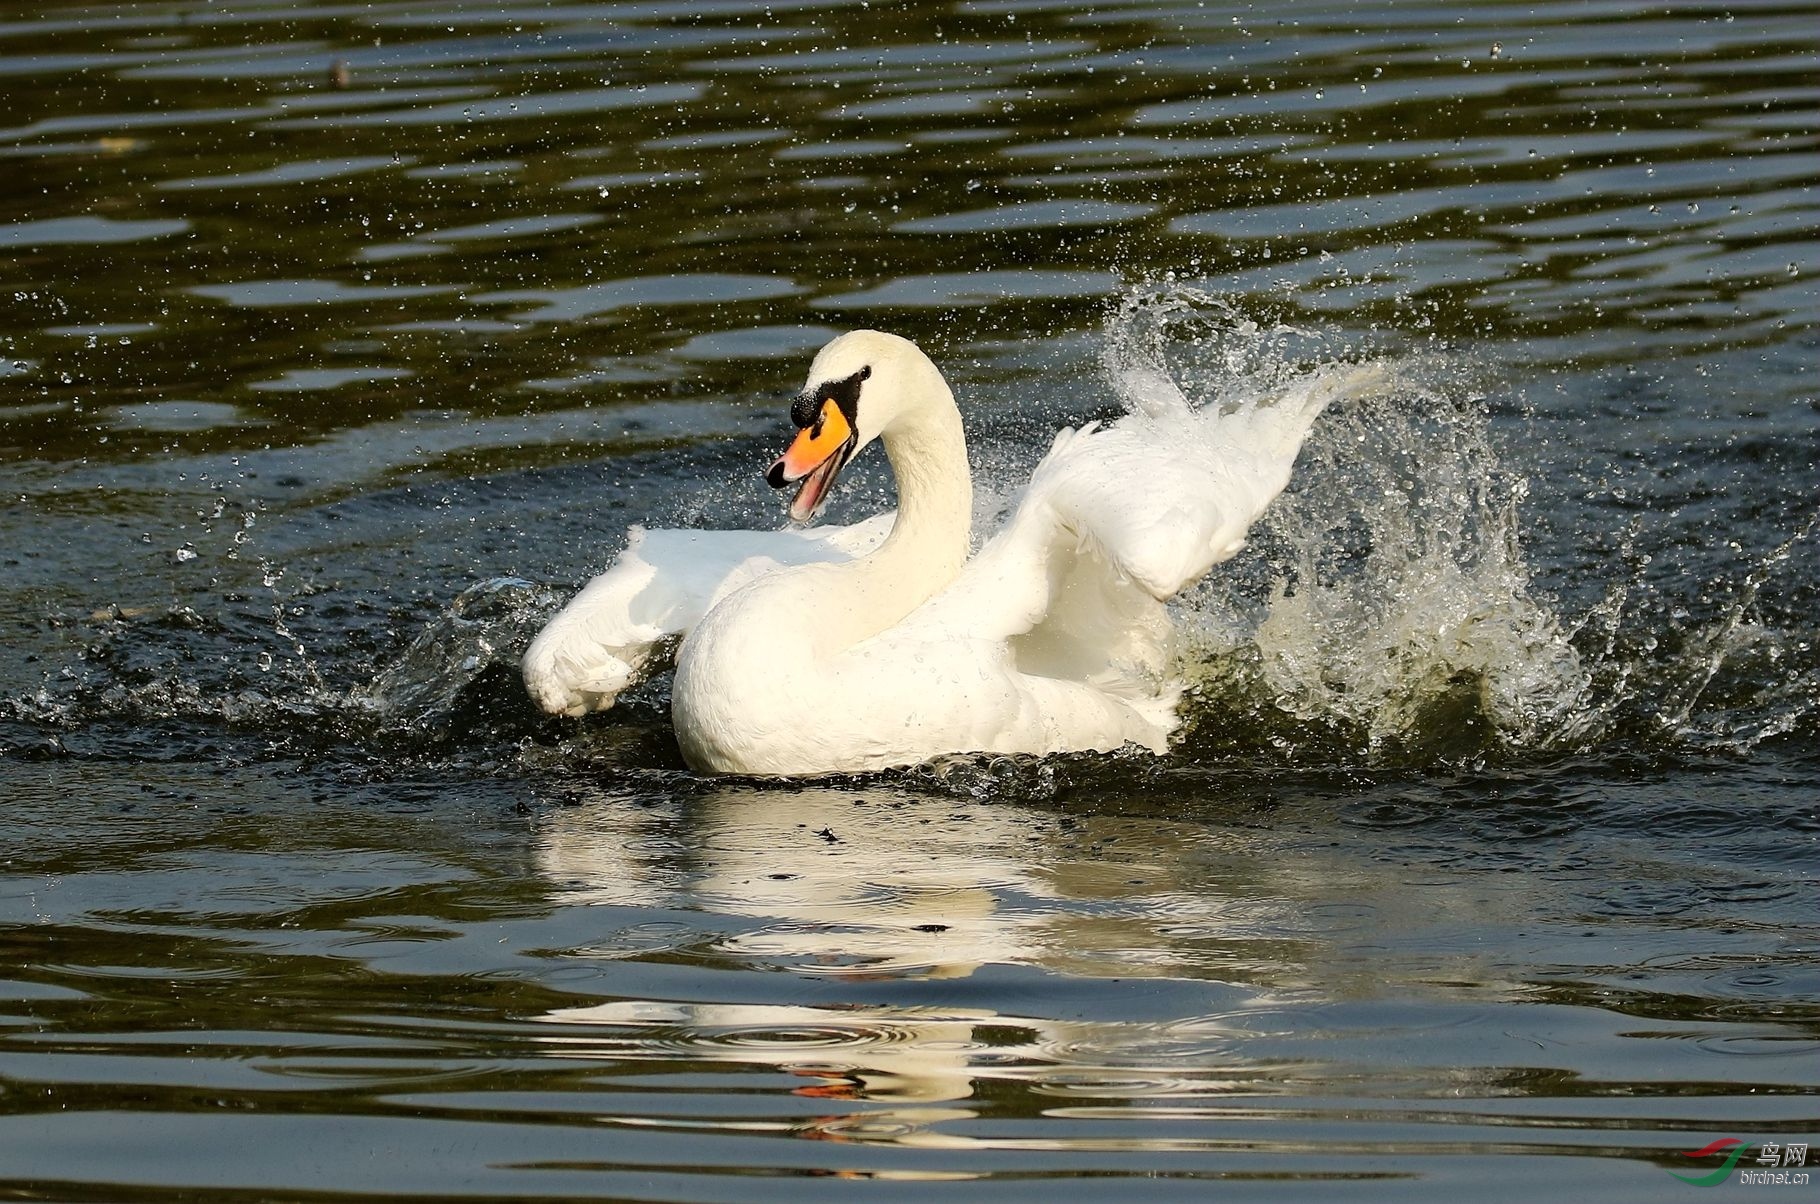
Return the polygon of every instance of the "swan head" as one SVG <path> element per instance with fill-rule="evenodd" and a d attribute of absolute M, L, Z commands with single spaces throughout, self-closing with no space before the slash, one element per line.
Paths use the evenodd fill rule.
<path fill-rule="evenodd" d="M 939 371 L 911 340 L 875 331 L 861 330 L 841 335 L 823 347 L 812 364 L 804 388 L 793 401 L 789 416 L 799 432 L 787 450 L 770 466 L 765 479 L 773 487 L 799 486 L 788 512 L 793 520 L 806 523 L 821 508 L 844 464 L 920 405 L 926 404 L 917 388 L 932 372 L 939 382 Z"/>

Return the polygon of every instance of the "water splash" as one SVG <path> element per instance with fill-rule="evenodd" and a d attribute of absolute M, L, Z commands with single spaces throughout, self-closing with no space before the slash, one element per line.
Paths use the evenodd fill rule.
<path fill-rule="evenodd" d="M 1325 413 L 1298 462 L 1295 481 L 1253 531 L 1253 552 L 1216 570 L 1179 608 L 1185 638 L 1181 658 L 1194 685 L 1182 748 L 1191 756 L 1255 754 L 1291 758 L 1332 755 L 1374 763 L 1570 752 L 1636 734 L 1652 745 L 1744 752 L 1766 738 L 1794 730 L 1820 705 L 1812 639 L 1766 626 L 1755 611 L 1759 592 L 1820 523 L 1816 517 L 1747 573 L 1722 613 L 1699 627 L 1657 634 L 1647 630 L 1637 607 L 1644 556 L 1626 546 L 1631 575 L 1612 583 L 1603 602 L 1576 618 L 1538 586 L 1524 547 L 1522 515 L 1529 483 L 1503 464 L 1472 368 L 1429 356 L 1396 360 L 1391 388 Z M 1240 311 L 1234 302 L 1173 284 L 1132 292 L 1108 323 L 1103 362 L 1113 387 L 1131 409 L 1144 409 L 1160 391 L 1179 388 L 1201 406 L 1277 390 L 1312 367 L 1375 352 Z"/>
<path fill-rule="evenodd" d="M 476 747 L 489 740 L 506 747 L 533 722 L 517 681 L 516 663 L 531 635 L 558 605 L 555 591 L 517 578 L 495 578 L 469 587 L 426 622 L 403 651 L 373 672 L 357 650 L 323 643 L 323 615 L 302 605 L 305 592 L 281 590 L 282 569 L 261 560 L 262 579 L 273 600 L 266 609 L 251 590 L 203 611 L 184 603 L 164 608 L 112 608 L 60 621 L 80 642 L 69 662 L 49 671 L 39 689 L 0 701 L 0 718 L 43 732 L 48 748 L 62 747 L 59 733 L 110 732 L 103 743 L 116 744 L 122 722 L 132 727 L 134 743 L 164 741 L 164 755 L 182 756 L 217 747 L 213 733 L 226 728 L 255 738 L 240 755 L 278 755 L 302 745 L 351 744 L 394 753 L 476 731 Z M 355 634 L 343 613 L 338 634 L 344 642 L 365 643 L 371 632 Z M 328 596 L 320 609 L 339 613 L 347 608 Z M 306 621 L 314 632 L 307 638 L 299 629 Z"/>
<path fill-rule="evenodd" d="M 1716 751 L 1744 754 L 1766 740 L 1805 729 L 1820 708 L 1820 645 L 1811 628 L 1805 633 L 1769 623 L 1760 609 L 1763 591 L 1793 567 L 1797 548 L 1811 546 L 1820 529 L 1820 512 L 1815 513 L 1792 535 L 1754 563 L 1732 589 L 1714 618 L 1651 639 L 1668 654 L 1641 672 L 1621 661 L 1615 668 L 1637 683 L 1638 702 L 1649 702 L 1616 717 L 1652 731 L 1658 740 Z M 1638 571 L 1608 600 L 1607 607 L 1617 613 L 1632 596 L 1648 594 Z"/>
<path fill-rule="evenodd" d="M 1301 468 L 1304 484 L 1269 517 L 1261 542 L 1275 543 L 1280 576 L 1272 583 L 1265 613 L 1253 634 L 1257 673 L 1285 710 L 1299 718 L 1335 721 L 1359 732 L 1372 755 L 1417 747 L 1436 752 L 1462 750 L 1490 739 L 1507 748 L 1546 747 L 1586 706 L 1592 678 L 1546 599 L 1537 593 L 1519 542 L 1518 508 L 1525 487 L 1501 471 L 1486 436 L 1482 410 L 1411 383 L 1385 400 L 1332 413 Z"/>
<path fill-rule="evenodd" d="M 552 589 L 520 578 L 500 576 L 467 588 L 421 631 L 402 655 L 352 695 L 352 702 L 389 720 L 414 728 L 434 727 L 453 713 L 461 696 L 484 674 L 505 666 L 514 670 L 526 644 L 561 602 Z"/>

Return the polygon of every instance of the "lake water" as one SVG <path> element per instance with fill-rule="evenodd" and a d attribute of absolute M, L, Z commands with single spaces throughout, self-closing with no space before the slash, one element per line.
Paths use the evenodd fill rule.
<path fill-rule="evenodd" d="M 1054 1198 L 1659 1198 L 1723 1162 L 1682 1151 L 1820 1139 L 1820 195 L 1820 28 L 1811 5 L 1043 3 L 261 3 L 0 5 L 0 1196 L 84 1200 Z M 701 779 L 681 766 L 660 680 L 586 722 L 540 718 L 515 674 L 528 634 L 622 546 L 628 524 L 778 526 L 782 503 L 760 482 L 813 349 L 859 324 L 918 339 L 957 386 L 990 510 L 1061 425 L 1110 415 L 1134 357 L 1159 362 L 1209 405 L 1324 359 L 1385 359 L 1396 387 L 1326 416 L 1252 546 L 1181 603 L 1189 723 L 1171 755 L 949 761 L 907 773 L 796 784 Z M 848 521 L 890 504 L 877 456 L 856 467 L 829 517 Z"/>

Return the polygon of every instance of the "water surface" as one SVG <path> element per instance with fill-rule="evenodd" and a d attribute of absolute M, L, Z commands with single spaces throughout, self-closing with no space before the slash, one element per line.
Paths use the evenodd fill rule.
<path fill-rule="evenodd" d="M 980 1198 L 1379 1195 L 1426 1199 L 1683 1193 L 1710 1140 L 1797 1142 L 1820 1136 L 1817 447 L 1820 430 L 1820 48 L 1810 6 L 1045 4 L 585 3 L 552 6 L 421 3 L 0 6 L 0 1030 L 0 1192 L 30 1199 Z M 1057 426 L 1112 415 L 1134 371 L 1157 364 L 1211 405 L 1331 359 L 1383 358 L 1396 387 L 1326 417 L 1250 549 L 1182 602 L 1189 719 L 1172 755 L 949 761 L 905 773 L 793 785 L 697 778 L 679 762 L 659 679 L 604 717 L 546 721 L 525 700 L 514 661 L 536 626 L 620 548 L 628 523 L 776 526 L 782 512 L 757 476 L 785 436 L 784 399 L 822 341 L 858 324 L 915 337 L 950 373 L 969 421 L 984 511 L 1006 500 Z M 831 520 L 889 505 L 887 472 L 857 464 Z"/>

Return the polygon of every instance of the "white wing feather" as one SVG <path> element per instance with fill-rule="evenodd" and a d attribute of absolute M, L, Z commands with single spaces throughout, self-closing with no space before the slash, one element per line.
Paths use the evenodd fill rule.
<path fill-rule="evenodd" d="M 963 626 L 986 637 L 1018 641 L 1019 664 L 1054 675 L 1078 676 L 1082 659 L 1135 664 L 1155 674 L 1167 658 L 1167 622 L 1160 605 L 1245 546 L 1245 533 L 1289 482 L 1290 470 L 1309 428 L 1334 398 L 1359 394 L 1381 377 L 1381 366 L 1318 372 L 1279 396 L 1216 414 L 1173 406 L 1148 407 L 1107 427 L 1089 425 L 1061 433 L 1032 475 L 1012 517 L 951 585 L 908 620 L 946 627 Z M 1055 655 L 1062 646 L 1074 648 L 1073 673 Z"/>
<path fill-rule="evenodd" d="M 676 637 L 686 634 L 721 596 L 750 579 L 788 565 L 852 560 L 874 549 L 889 531 L 895 516 L 888 512 L 853 525 L 774 531 L 648 529 L 634 525 L 627 545 L 608 570 L 592 580 L 538 635 L 526 653 L 522 668 L 529 693 L 547 713 L 577 715 L 610 707 L 621 692 L 659 665 L 658 659 Z"/>

